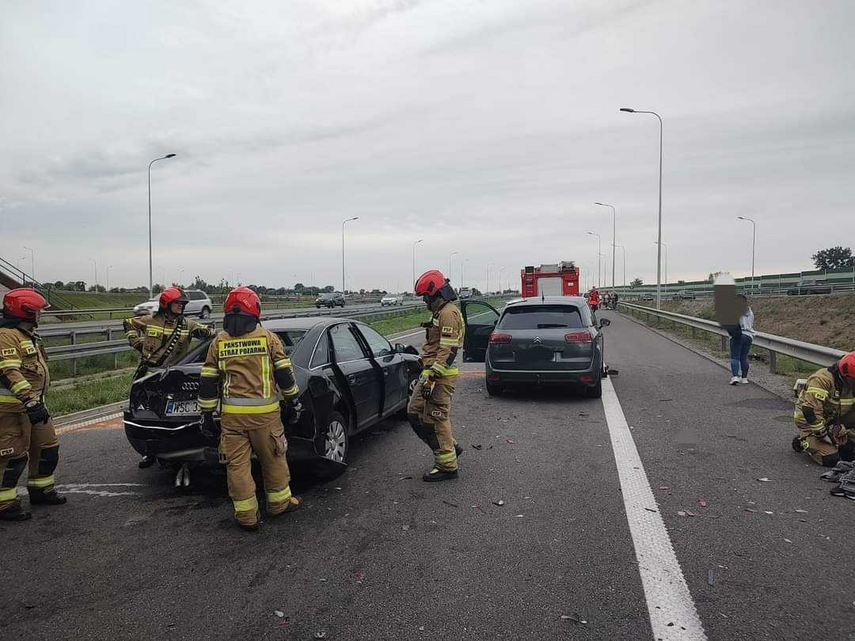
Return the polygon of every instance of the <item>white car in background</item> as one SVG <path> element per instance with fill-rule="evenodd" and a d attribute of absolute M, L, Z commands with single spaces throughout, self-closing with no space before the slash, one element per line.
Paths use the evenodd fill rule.
<path fill-rule="evenodd" d="M 190 316 L 198 315 L 202 319 L 209 317 L 213 308 L 213 303 L 206 293 L 200 290 L 183 290 L 189 300 L 185 308 L 185 315 Z M 152 299 L 136 305 L 133 309 L 134 315 L 153 315 L 159 309 L 159 295 Z"/>
<path fill-rule="evenodd" d="M 388 306 L 403 305 L 403 298 L 399 296 L 391 295 L 387 295 L 382 297 L 380 302 L 382 307 Z"/>

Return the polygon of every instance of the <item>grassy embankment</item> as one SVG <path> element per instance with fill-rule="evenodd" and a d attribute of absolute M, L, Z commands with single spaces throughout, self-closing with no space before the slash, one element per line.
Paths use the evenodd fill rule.
<path fill-rule="evenodd" d="M 126 398 L 133 371 L 140 357 L 134 352 L 128 352 L 117 355 L 119 368 L 129 368 L 119 372 L 103 370 L 112 368 L 113 356 L 98 356 L 79 360 L 77 370 L 78 378 L 69 383 L 51 387 L 46 396 L 46 402 L 53 415 L 58 416 L 120 401 Z M 379 332 L 387 336 L 419 327 L 419 324 L 430 319 L 429 313 L 419 306 L 418 310 L 393 318 L 368 322 Z M 59 381 L 71 377 L 71 362 L 59 361 L 51 364 L 51 375 L 53 380 Z M 487 302 L 498 308 L 502 307 L 503 301 L 492 299 Z M 104 340 L 103 336 L 81 337 L 81 341 L 86 340 Z M 54 339 L 47 344 L 58 344 L 68 339 Z M 119 331 L 116 336 L 122 336 Z"/>
<path fill-rule="evenodd" d="M 755 330 L 847 351 L 855 350 L 855 296 L 836 296 L 782 297 L 752 299 L 750 303 L 755 315 Z M 673 329 L 669 323 L 663 321 L 659 327 L 722 359 L 729 359 L 729 350 L 721 350 L 721 340 L 718 336 L 698 331 L 693 339 L 691 328 L 676 325 Z M 663 301 L 663 309 L 682 314 L 708 319 L 715 319 L 714 304 L 710 298 L 684 301 Z M 817 370 L 817 365 L 779 354 L 776 362 L 777 372 L 793 381 Z M 768 352 L 759 348 L 751 348 L 751 358 L 764 363 L 770 362 Z M 655 326 L 655 320 L 650 324 Z"/>

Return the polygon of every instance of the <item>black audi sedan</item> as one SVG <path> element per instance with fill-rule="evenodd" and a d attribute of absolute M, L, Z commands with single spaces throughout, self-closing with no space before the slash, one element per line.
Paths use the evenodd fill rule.
<path fill-rule="evenodd" d="M 282 418 L 288 443 L 288 461 L 313 460 L 321 474 L 339 473 L 347 463 L 350 437 L 391 416 L 405 416 L 409 396 L 421 371 L 421 360 L 415 348 L 398 344 L 394 345 L 368 325 L 352 320 L 325 317 L 284 319 L 262 322 L 265 327 L 277 334 L 290 358 L 300 390 L 300 412 L 284 408 Z M 125 433 L 132 447 L 140 454 L 154 457 L 164 466 L 185 470 L 204 465 L 221 472 L 216 438 L 207 438 L 200 432 L 200 414 L 197 402 L 201 369 L 210 341 L 203 341 L 177 363 L 151 373 L 133 383 L 124 422 Z"/>

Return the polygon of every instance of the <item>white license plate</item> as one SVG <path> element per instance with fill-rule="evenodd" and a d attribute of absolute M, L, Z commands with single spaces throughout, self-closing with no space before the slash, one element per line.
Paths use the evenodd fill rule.
<path fill-rule="evenodd" d="M 168 416 L 179 416 L 200 414 L 197 400 L 175 401 L 169 400 L 171 401 L 167 401 L 165 414 Z"/>

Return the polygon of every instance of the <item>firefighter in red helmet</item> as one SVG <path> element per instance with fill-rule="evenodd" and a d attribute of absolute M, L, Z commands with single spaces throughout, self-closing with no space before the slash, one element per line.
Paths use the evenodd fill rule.
<path fill-rule="evenodd" d="M 277 335 L 260 325 L 261 304 L 258 295 L 246 286 L 230 291 L 224 306 L 224 330 L 214 338 L 201 371 L 199 405 L 203 415 L 202 430 L 209 437 L 217 434 L 213 413 L 220 406 L 220 455 L 226 459 L 229 492 L 235 509 L 235 522 L 242 529 L 252 531 L 260 528 L 259 509 L 251 468 L 251 456 L 254 451 L 261 465 L 266 497 L 266 513 L 272 518 L 298 509 L 302 502 L 291 494 L 289 469 L 286 458 L 287 445 L 280 413 L 280 403 L 291 404 L 294 411 L 299 411 L 299 390 L 290 362 Z"/>
<path fill-rule="evenodd" d="M 134 376 L 135 380 L 145 375 L 149 369 L 163 366 L 168 360 L 177 361 L 189 351 L 193 339 L 205 340 L 214 337 L 214 330 L 184 316 L 184 310 L 189 300 L 185 293 L 178 287 L 169 287 L 160 294 L 158 310 L 153 316 L 144 316 L 126 319 L 123 323 L 127 338 L 131 346 L 141 353 L 141 359 Z M 150 467 L 155 461 L 155 457 L 146 455 L 139 463 L 140 468 Z"/>
<path fill-rule="evenodd" d="M 23 508 L 17 496 L 17 484 L 24 470 L 28 467 L 27 487 L 31 505 L 61 505 L 67 499 L 56 492 L 54 474 L 58 462 L 59 444 L 50 415 L 44 403 L 44 394 L 49 384 L 49 375 L 45 351 L 36 330 L 41 312 L 49 307 L 47 302 L 37 291 L 21 288 L 8 291 L 3 298 L 2 317 L 0 321 L 0 521 L 21 521 L 31 518 L 31 513 Z"/>
<path fill-rule="evenodd" d="M 453 302 L 458 297 L 447 279 L 437 270 L 430 270 L 420 276 L 415 285 L 415 293 L 422 297 L 432 315 L 431 321 L 425 324 L 426 338 L 422 351 L 423 371 L 411 396 L 407 412 L 409 421 L 415 432 L 434 452 L 434 464 L 431 470 L 423 475 L 423 480 L 429 482 L 441 481 L 456 478 L 458 474 L 458 456 L 462 453 L 453 436 L 450 418 L 450 407 L 458 376 L 457 355 L 463 344 L 465 329 L 461 313 Z"/>

